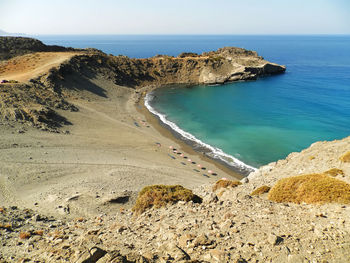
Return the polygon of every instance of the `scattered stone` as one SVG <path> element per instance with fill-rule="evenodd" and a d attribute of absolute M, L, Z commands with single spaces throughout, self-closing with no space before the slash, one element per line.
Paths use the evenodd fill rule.
<path fill-rule="evenodd" d="M 282 237 L 274 235 L 275 234 L 270 234 L 268 237 L 268 242 L 272 245 L 277 245 L 281 244 L 284 240 Z"/>
<path fill-rule="evenodd" d="M 75 262 L 78 263 L 96 263 L 96 262 L 107 254 L 107 252 L 97 247 L 93 247 L 91 248 L 80 256 L 80 258 Z"/>

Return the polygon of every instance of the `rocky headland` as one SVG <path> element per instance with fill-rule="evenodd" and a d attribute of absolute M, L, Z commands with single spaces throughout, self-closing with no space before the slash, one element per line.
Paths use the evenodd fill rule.
<path fill-rule="evenodd" d="M 177 57 L 161 56 L 145 59 L 134 59 L 122 56 L 111 56 L 94 49 L 80 50 L 60 48 L 50 51 L 39 41 L 31 39 L 0 38 L 2 59 L 0 63 L 0 79 L 14 80 L 0 85 L 0 149 L 2 153 L 0 159 L 0 260 L 4 262 L 258 262 L 350 262 L 350 137 L 337 141 L 316 143 L 299 153 L 292 153 L 285 159 L 266 165 L 240 180 L 192 152 L 179 142 L 156 130 L 156 121 L 140 110 L 139 99 L 147 91 L 161 85 L 178 83 L 189 84 L 211 84 L 255 79 L 261 76 L 285 72 L 285 67 L 268 62 L 252 51 L 229 47 L 201 54 L 183 53 Z M 180 157 L 181 152 L 186 155 L 187 160 Z M 10 51 L 15 42 L 16 51 Z M 168 184 L 185 186 L 163 186 Z M 148 185 L 159 185 L 142 189 Z"/>

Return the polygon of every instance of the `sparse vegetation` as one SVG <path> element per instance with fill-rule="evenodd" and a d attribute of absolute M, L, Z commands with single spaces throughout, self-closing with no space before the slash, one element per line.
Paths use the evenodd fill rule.
<path fill-rule="evenodd" d="M 200 56 L 196 53 L 190 52 L 182 52 L 184 53 L 180 53 L 178 56 L 178 58 L 195 57 L 199 57 Z"/>
<path fill-rule="evenodd" d="M 195 195 L 191 190 L 187 189 L 180 185 L 153 185 L 151 186 L 147 186 L 142 189 L 139 193 L 135 205 L 132 210 L 138 214 L 142 213 L 147 209 L 153 207 L 158 208 L 164 206 L 169 203 L 173 204 L 179 201 L 184 201 L 188 202 L 191 201 L 199 203 L 203 200 L 199 196 Z"/>
<path fill-rule="evenodd" d="M 28 232 L 20 232 L 19 237 L 21 239 L 29 239 L 31 236 L 32 235 Z"/>
<path fill-rule="evenodd" d="M 263 186 L 262 186 L 254 190 L 250 195 L 260 195 L 266 193 L 268 193 L 270 191 L 271 187 L 265 185 Z"/>
<path fill-rule="evenodd" d="M 236 186 L 243 184 L 239 181 L 227 180 L 222 179 L 218 181 L 217 181 L 213 187 L 213 191 L 215 191 L 221 188 L 225 188 L 232 187 L 230 188 L 238 187 Z"/>
<path fill-rule="evenodd" d="M 269 192 L 268 199 L 272 201 L 278 202 L 309 203 L 309 204 L 316 203 L 329 203 L 333 202 L 350 204 L 350 184 L 331 177 L 324 173 L 322 174 L 314 174 L 304 175 L 286 178 L 280 180 L 276 184 Z"/>
<path fill-rule="evenodd" d="M 43 236 L 44 232 L 43 230 L 36 230 L 36 232 L 35 230 L 33 234 L 36 235 Z"/>
<path fill-rule="evenodd" d="M 209 56 L 209 60 L 214 61 L 212 62 L 217 62 L 225 59 L 223 58 L 225 57 L 219 56 Z"/>
<path fill-rule="evenodd" d="M 343 155 L 340 157 L 340 160 L 343 162 L 350 162 L 350 151 L 347 152 Z"/>
<path fill-rule="evenodd" d="M 157 70 L 153 70 L 153 74 L 157 76 L 160 76 L 160 74 Z"/>
<path fill-rule="evenodd" d="M 334 177 L 336 177 L 338 175 L 344 175 L 344 174 L 343 170 L 337 168 L 333 168 L 325 172 L 324 173 L 324 174 Z"/>

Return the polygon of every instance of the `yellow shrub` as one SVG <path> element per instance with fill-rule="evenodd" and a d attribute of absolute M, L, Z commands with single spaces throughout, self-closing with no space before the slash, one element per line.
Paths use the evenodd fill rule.
<path fill-rule="evenodd" d="M 262 186 L 254 190 L 250 195 L 260 195 L 266 193 L 270 191 L 271 187 L 265 185 L 263 186 Z"/>
<path fill-rule="evenodd" d="M 233 187 L 231 188 L 238 187 L 236 186 L 243 184 L 239 181 L 227 180 L 220 179 L 222 180 L 217 181 L 213 187 L 213 191 L 216 191 L 217 189 L 224 188 Z"/>
<path fill-rule="evenodd" d="M 44 232 L 43 230 L 35 230 L 34 232 L 34 236 L 35 235 L 43 236 Z"/>
<path fill-rule="evenodd" d="M 310 174 L 308 175 L 304 175 L 286 178 L 280 180 L 273 186 L 268 195 L 268 199 L 278 202 L 309 203 L 329 203 L 333 202 L 342 203 L 350 203 L 350 184 L 323 174 Z"/>
<path fill-rule="evenodd" d="M 350 162 L 350 151 L 347 152 L 343 155 L 340 157 L 340 160 L 343 162 Z"/>
<path fill-rule="evenodd" d="M 344 175 L 344 174 L 343 170 L 335 168 L 333 168 L 325 172 L 324 173 L 324 174 L 335 177 L 335 176 L 340 175 Z"/>
<path fill-rule="evenodd" d="M 188 202 L 191 201 L 199 203 L 203 200 L 199 196 L 195 195 L 191 190 L 187 189 L 180 185 L 153 185 L 151 186 L 147 186 L 142 189 L 139 193 L 135 205 L 132 210 L 137 213 L 141 213 L 145 211 L 145 210 L 149 208 L 154 207 L 158 208 L 164 206 L 169 203 L 173 204 L 179 201 L 184 201 Z"/>

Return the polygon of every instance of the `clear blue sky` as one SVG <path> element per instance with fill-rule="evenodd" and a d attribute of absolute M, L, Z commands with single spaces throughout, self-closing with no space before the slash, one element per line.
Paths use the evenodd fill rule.
<path fill-rule="evenodd" d="M 0 0 L 0 29 L 9 32 L 15 32 L 31 34 L 350 34 L 350 0 L 179 0 L 173 1 L 159 0 L 11 0 Z"/>

